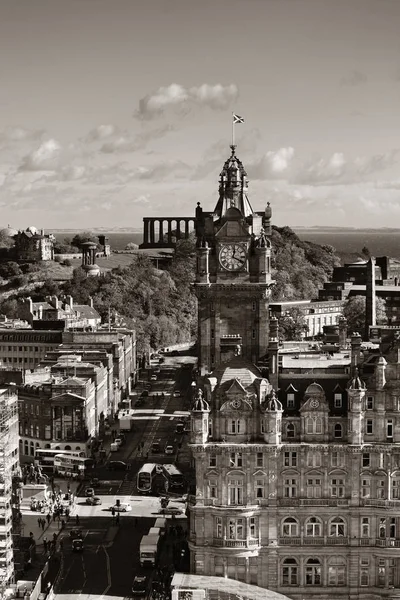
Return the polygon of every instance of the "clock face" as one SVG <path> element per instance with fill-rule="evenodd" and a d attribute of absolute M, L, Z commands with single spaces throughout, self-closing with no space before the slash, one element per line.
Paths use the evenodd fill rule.
<path fill-rule="evenodd" d="M 231 244 L 227 244 L 223 246 L 220 251 L 220 263 L 223 268 L 229 271 L 236 271 L 242 269 L 246 262 L 247 258 L 245 249 L 242 245 L 233 243 Z"/>

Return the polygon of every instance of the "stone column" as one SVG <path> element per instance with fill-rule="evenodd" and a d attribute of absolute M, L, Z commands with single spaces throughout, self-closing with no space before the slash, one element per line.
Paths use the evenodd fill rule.
<path fill-rule="evenodd" d="M 159 221 L 159 238 L 158 242 L 161 244 L 162 244 L 164 240 L 163 239 L 164 234 L 163 229 L 163 221 L 161 218 Z"/>
<path fill-rule="evenodd" d="M 176 219 L 176 238 L 177 240 L 181 239 L 181 233 L 180 226 L 181 222 L 180 219 Z"/>
<path fill-rule="evenodd" d="M 149 220 L 146 218 L 143 219 L 144 223 L 144 229 L 143 242 L 144 244 L 148 244 L 149 238 Z"/>
<path fill-rule="evenodd" d="M 150 243 L 153 244 L 154 244 L 155 240 L 155 231 L 154 224 L 155 226 L 154 220 L 151 220 L 150 223 Z"/>
<path fill-rule="evenodd" d="M 185 219 L 185 238 L 187 239 L 189 236 L 189 219 Z"/>
<path fill-rule="evenodd" d="M 167 238 L 168 244 L 170 244 L 172 243 L 172 220 L 170 219 L 168 219 L 168 240 Z"/>

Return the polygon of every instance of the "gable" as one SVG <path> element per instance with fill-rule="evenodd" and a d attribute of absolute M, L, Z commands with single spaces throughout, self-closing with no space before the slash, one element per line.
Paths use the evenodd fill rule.
<path fill-rule="evenodd" d="M 231 239 L 243 238 L 250 239 L 250 236 L 247 230 L 242 223 L 243 216 L 238 212 L 241 220 L 232 220 L 226 221 L 215 235 L 215 239 L 222 238 L 233 238 Z"/>

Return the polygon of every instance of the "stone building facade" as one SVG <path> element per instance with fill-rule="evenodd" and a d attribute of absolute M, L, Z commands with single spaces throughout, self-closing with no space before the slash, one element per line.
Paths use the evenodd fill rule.
<path fill-rule="evenodd" d="M 268 298 L 272 281 L 268 260 L 270 249 L 267 218 L 262 216 L 260 230 L 252 229 L 253 212 L 245 195 L 247 184 L 244 168 L 233 153 L 221 172 L 220 195 L 215 211 L 204 218 L 204 213 L 197 212 L 197 277 L 195 287 L 199 302 L 199 374 L 191 416 L 191 444 L 196 472 L 196 491 L 189 501 L 191 572 L 200 575 L 228 577 L 280 592 L 295 600 L 310 598 L 321 600 L 377 600 L 381 598 L 400 598 L 400 352 L 394 345 L 386 355 L 361 353 L 361 338 L 355 334 L 345 351 L 348 358 L 323 369 L 305 367 L 294 372 L 280 366 L 277 319 L 268 320 Z M 268 354 L 268 370 L 261 371 L 255 364 Z"/>
<path fill-rule="evenodd" d="M 14 237 L 15 242 L 14 251 L 17 260 L 23 262 L 31 262 L 50 261 L 54 259 L 54 248 L 55 236 L 52 234 L 45 234 L 43 229 L 39 231 L 34 227 L 28 227 L 26 230 L 18 232 Z"/>

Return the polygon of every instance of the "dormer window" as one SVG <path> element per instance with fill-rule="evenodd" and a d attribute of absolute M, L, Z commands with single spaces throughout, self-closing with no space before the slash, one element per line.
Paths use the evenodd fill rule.
<path fill-rule="evenodd" d="M 295 394 L 293 393 L 287 393 L 287 408 L 290 409 L 294 409 L 295 407 Z"/>
<path fill-rule="evenodd" d="M 340 393 L 336 392 L 334 395 L 334 408 L 342 408 L 343 404 L 342 393 Z"/>

